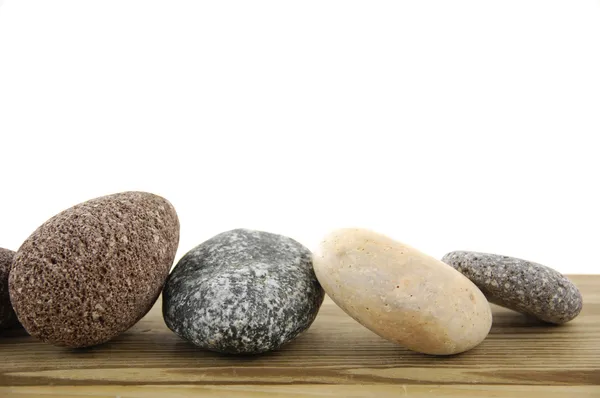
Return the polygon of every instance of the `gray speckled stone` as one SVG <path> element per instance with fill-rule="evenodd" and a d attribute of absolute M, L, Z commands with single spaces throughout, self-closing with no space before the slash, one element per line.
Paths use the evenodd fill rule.
<path fill-rule="evenodd" d="M 237 229 L 219 234 L 188 252 L 178 263 L 168 278 L 163 294 L 163 316 L 168 327 L 178 335 L 198 346 L 218 352 L 242 354 L 254 354 L 277 349 L 297 336 L 312 324 L 323 301 L 324 292 L 317 280 L 312 267 L 311 252 L 293 239 L 271 233 L 241 229 Z"/>
<path fill-rule="evenodd" d="M 445 255 L 442 260 L 462 273 L 475 283 L 491 302 L 551 323 L 560 324 L 570 321 L 578 315 L 582 308 L 582 296 L 573 283 L 560 273 L 548 267 L 521 259 L 492 254 L 462 251 L 455 251 Z"/>

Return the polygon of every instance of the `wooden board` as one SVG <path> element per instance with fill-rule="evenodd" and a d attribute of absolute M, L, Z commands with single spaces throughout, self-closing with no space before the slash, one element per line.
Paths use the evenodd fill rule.
<path fill-rule="evenodd" d="M 466 353 L 450 357 L 433 357 L 412 352 L 382 339 L 348 317 L 327 298 L 311 329 L 277 352 L 251 357 L 227 356 L 200 350 L 180 339 L 166 328 L 162 319 L 159 301 L 152 311 L 132 329 L 107 344 L 94 348 L 74 350 L 59 348 L 37 342 L 33 338 L 16 333 L 0 338 L 0 397 L 165 397 L 201 396 L 260 397 L 269 395 L 297 397 L 403 397 L 437 396 L 442 397 L 600 397 L 600 275 L 592 276 L 571 276 L 584 295 L 584 309 L 578 318 L 564 326 L 548 326 L 519 314 L 494 306 L 494 325 L 489 336 L 481 345 Z"/>

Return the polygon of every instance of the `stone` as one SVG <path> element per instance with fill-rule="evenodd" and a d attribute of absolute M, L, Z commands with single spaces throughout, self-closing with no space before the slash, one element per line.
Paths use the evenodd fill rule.
<path fill-rule="evenodd" d="M 0 331 L 4 329 L 9 329 L 19 327 L 20 325 L 11 304 L 9 294 L 8 282 L 9 274 L 14 257 L 15 252 L 6 249 L 0 248 Z"/>
<path fill-rule="evenodd" d="M 291 238 L 266 232 L 243 229 L 237 229 L 219 234 L 189 251 L 178 263 L 170 275 L 163 291 L 163 315 L 167 326 L 180 337 L 204 349 L 231 354 L 256 354 L 278 349 L 309 328 L 315 318 L 324 298 L 324 293 L 314 274 L 310 251 Z"/>
<path fill-rule="evenodd" d="M 527 314 L 549 323 L 562 324 L 575 318 L 581 311 L 583 302 L 581 294 L 574 284 L 559 272 L 543 265 L 520 259 L 501 255 L 464 251 L 455 251 L 445 255 L 442 260 L 462 273 L 477 285 L 491 302 L 522 313 Z"/>
<path fill-rule="evenodd" d="M 336 230 L 327 235 L 313 255 L 314 270 L 319 281 L 332 300 L 347 313 L 361 324 L 382 337 L 412 350 L 433 355 L 448 355 L 460 353 L 475 347 L 485 339 L 491 327 L 492 317 L 490 306 L 483 294 L 472 282 L 448 265 L 409 246 L 372 231 L 357 228 Z"/>
<path fill-rule="evenodd" d="M 179 222 L 174 207 L 165 198 L 144 192 L 125 192 L 94 199 L 77 205 L 58 214 L 39 227 L 23 244 L 17 252 L 9 278 L 10 297 L 17 315 L 28 333 L 44 342 L 67 347 L 88 347 L 106 342 L 130 328 L 150 310 L 160 293 L 173 263 L 179 240 Z"/>

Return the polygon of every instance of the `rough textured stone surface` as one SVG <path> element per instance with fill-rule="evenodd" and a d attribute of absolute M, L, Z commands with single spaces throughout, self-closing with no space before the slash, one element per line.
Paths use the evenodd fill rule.
<path fill-rule="evenodd" d="M 90 346 L 105 342 L 131 327 L 148 312 L 160 293 L 174 259 L 179 239 L 179 223 L 174 207 L 164 198 L 144 192 L 127 192 L 94 199 L 75 206 L 58 214 L 39 227 L 23 244 L 17 253 L 9 279 L 10 296 L 17 316 L 27 331 L 39 340 L 61 346 L 76 347 Z"/>
<path fill-rule="evenodd" d="M 492 316 L 489 304 L 480 290 L 464 276 L 446 264 L 411 247 L 374 232 L 362 229 L 341 229 L 333 232 L 325 238 L 313 256 L 314 268 L 319 281 L 332 300 L 357 321 L 382 337 L 416 351 L 429 354 L 446 355 L 459 353 L 472 348 L 485 339 L 491 327 Z"/>
<path fill-rule="evenodd" d="M 203 348 L 224 353 L 254 354 L 276 349 L 293 339 L 312 324 L 323 301 L 324 293 L 313 272 L 310 251 L 292 239 L 271 233 L 241 229 L 237 229 L 219 234 L 188 252 L 178 263 L 169 277 L 163 293 L 163 314 L 167 326 L 181 337 Z"/>
<path fill-rule="evenodd" d="M 14 312 L 10 301 L 8 283 L 9 274 L 15 253 L 15 252 L 6 249 L 0 248 L 0 330 L 18 327 L 20 325 Z"/>
<path fill-rule="evenodd" d="M 546 266 L 512 257 L 483 253 L 463 251 L 455 251 L 445 255 L 442 260 L 464 274 L 482 290 L 490 302 L 530 315 L 547 322 L 561 324 L 573 319 L 578 315 L 582 308 L 582 297 L 576 286 L 560 273 Z"/>

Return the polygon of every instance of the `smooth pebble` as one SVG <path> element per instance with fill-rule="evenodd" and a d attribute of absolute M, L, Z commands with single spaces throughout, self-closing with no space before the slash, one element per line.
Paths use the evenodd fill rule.
<path fill-rule="evenodd" d="M 364 229 L 341 229 L 333 232 L 325 238 L 313 255 L 314 268 L 319 281 L 332 300 L 357 321 L 382 337 L 415 351 L 429 354 L 446 355 L 459 353 L 470 349 L 482 342 L 490 330 L 492 318 L 489 303 L 479 289 L 464 276 L 446 264 L 411 247 L 380 234 Z"/>

